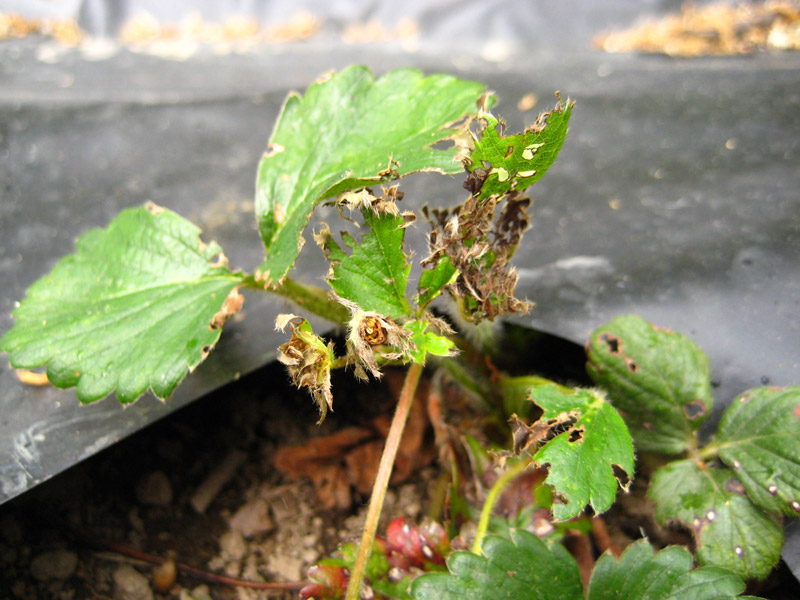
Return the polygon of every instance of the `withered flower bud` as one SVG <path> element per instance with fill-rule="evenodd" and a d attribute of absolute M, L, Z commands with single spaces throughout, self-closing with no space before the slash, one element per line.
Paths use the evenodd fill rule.
<path fill-rule="evenodd" d="M 333 399 L 331 389 L 330 372 L 335 358 L 332 343 L 325 344 L 324 340 L 315 334 L 306 320 L 293 314 L 279 314 L 276 318 L 276 329 L 284 331 L 287 325 L 291 328 L 292 336 L 290 340 L 278 348 L 278 360 L 285 365 L 295 385 L 299 388 L 308 388 L 318 405 L 321 413 L 318 423 L 323 422 L 328 410 L 332 408 Z"/>
<path fill-rule="evenodd" d="M 375 355 L 387 360 L 394 360 L 402 358 L 410 359 L 416 347 L 412 339 L 412 332 L 403 328 L 390 318 L 373 311 L 363 311 L 354 303 L 340 298 L 336 298 L 351 311 L 352 317 L 348 325 L 348 332 L 347 345 L 349 362 L 354 365 L 356 378 L 367 379 L 367 372 L 376 378 L 380 378 L 381 374 Z M 388 347 L 386 351 L 382 349 Z"/>

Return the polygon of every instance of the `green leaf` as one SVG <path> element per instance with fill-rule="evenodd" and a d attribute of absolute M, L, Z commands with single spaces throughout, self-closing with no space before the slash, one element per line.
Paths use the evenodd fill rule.
<path fill-rule="evenodd" d="M 584 597 L 577 564 L 562 545 L 555 544 L 548 548 L 542 541 L 527 531 L 512 532 L 512 540 L 499 537 L 487 537 L 483 547 L 484 557 L 466 552 L 453 552 L 447 562 L 450 573 L 428 573 L 417 578 L 411 587 L 411 595 L 416 600 L 580 600 Z"/>
<path fill-rule="evenodd" d="M 31 285 L 26 298 L 14 312 L 17 323 L 0 341 L 0 351 L 9 352 L 12 366 L 29 369 L 48 364 L 47 377 L 57 387 L 77 386 L 77 398 L 82 402 L 96 401 L 116 390 L 118 401 L 129 404 L 151 387 L 157 397 L 166 398 L 189 371 L 199 364 L 218 340 L 222 321 L 240 308 L 242 299 L 234 289 L 242 280 L 221 263 L 223 258 L 218 244 L 202 244 L 197 227 L 171 211 L 150 205 L 122 211 L 106 229 L 89 231 L 76 242 L 77 252 L 60 260 L 50 274 Z"/>
<path fill-rule="evenodd" d="M 745 585 L 737 575 L 724 569 L 715 567 L 703 567 L 692 571 L 693 559 L 689 550 L 676 546 L 668 547 L 656 553 L 646 540 L 641 540 L 629 546 L 618 561 L 610 554 L 605 554 L 597 561 L 590 580 L 588 600 L 726 600 L 735 598 L 745 589 Z"/>
<path fill-rule="evenodd" d="M 412 309 L 404 296 L 411 265 L 403 251 L 404 230 L 404 217 L 383 213 L 376 215 L 369 209 L 363 209 L 364 222 L 369 230 L 358 242 L 348 233 L 342 232 L 342 241 L 351 251 L 349 255 L 335 242 L 326 230 L 316 236 L 332 266 L 326 281 L 340 297 L 357 304 L 362 311 L 373 311 L 389 317 L 396 318 L 410 314 Z"/>
<path fill-rule="evenodd" d="M 452 264 L 448 256 L 442 255 L 432 269 L 426 269 L 421 273 L 418 288 L 419 294 L 417 298 L 417 302 L 420 307 L 425 307 L 440 294 L 443 288 L 447 285 L 452 282 L 457 274 L 457 270 Z"/>
<path fill-rule="evenodd" d="M 471 164 L 467 169 L 481 184 L 478 198 L 483 199 L 493 195 L 501 195 L 514 190 L 521 192 L 539 180 L 556 160 L 567 134 L 568 124 L 574 103 L 569 101 L 565 104 L 559 99 L 558 105 L 551 111 L 542 115 L 524 133 L 506 136 L 502 134 L 506 125 L 489 113 L 482 113 L 479 118 L 486 123 L 470 155 Z"/>
<path fill-rule="evenodd" d="M 553 503 L 553 515 L 558 520 L 566 520 L 576 516 L 589 504 L 598 514 L 608 509 L 613 503 L 619 483 L 626 491 L 634 472 L 633 446 L 625 422 L 600 392 L 576 389 L 567 393 L 553 384 L 533 387 L 529 399 L 543 409 L 542 419 L 549 419 L 564 415 L 574 415 L 575 421 L 568 429 L 545 444 L 533 457 L 539 464 L 549 464 L 548 475 L 545 481 L 565 500 L 567 504 Z"/>
<path fill-rule="evenodd" d="M 648 494 L 657 503 L 656 518 L 661 523 L 677 520 L 690 529 L 696 540 L 698 561 L 702 564 L 726 568 L 746 579 L 766 577 L 779 559 L 784 534 L 779 523 L 763 512 L 744 495 L 744 490 L 731 469 L 699 468 L 694 461 L 684 460 L 669 464 L 655 472 Z"/>
<path fill-rule="evenodd" d="M 732 468 L 754 502 L 769 512 L 780 512 L 793 516 L 800 514 L 800 385 L 783 389 L 764 387 L 752 389 L 739 396 L 725 411 L 719 424 L 716 441 L 712 446 L 719 447 L 719 457 Z"/>
<path fill-rule="evenodd" d="M 424 363 L 428 353 L 437 356 L 451 356 L 456 353 L 455 343 L 447 337 L 436 334 L 427 330 L 431 323 L 421 320 L 407 322 L 403 327 L 413 333 L 412 340 L 416 349 L 411 352 L 412 359 L 418 363 Z"/>
<path fill-rule="evenodd" d="M 292 267 L 302 245 L 302 233 L 315 206 L 322 200 L 343 192 L 394 179 L 416 171 L 460 172 L 463 167 L 456 157 L 456 146 L 437 150 L 433 144 L 452 138 L 460 129 L 454 123 L 477 112 L 477 101 L 484 92 L 484 85 L 444 75 L 424 76 L 412 68 L 393 71 L 374 81 L 368 68 L 355 66 L 312 84 L 304 97 L 292 93 L 286 101 L 270 141 L 269 149 L 260 162 L 256 184 L 256 216 L 267 254 L 266 260 L 259 268 L 261 279 L 268 283 L 280 281 Z"/>
<path fill-rule="evenodd" d="M 630 428 L 637 450 L 677 455 L 687 449 L 695 431 L 709 414 L 713 403 L 710 385 L 710 367 L 706 355 L 690 340 L 681 334 L 657 327 L 637 316 L 629 315 L 615 318 L 592 333 L 589 343 L 587 371 L 593 380 L 607 390 L 613 403 L 623 414 Z"/>

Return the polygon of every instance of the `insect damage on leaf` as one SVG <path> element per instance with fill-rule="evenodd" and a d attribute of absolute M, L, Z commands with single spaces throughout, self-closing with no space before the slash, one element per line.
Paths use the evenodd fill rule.
<path fill-rule="evenodd" d="M 421 264 L 434 269 L 445 258 L 456 270 L 455 279 L 445 287 L 458 303 L 461 312 L 467 320 L 479 322 L 485 319 L 491 320 L 504 314 L 527 313 L 533 306 L 532 302 L 522 301 L 514 296 L 518 275 L 509 262 L 529 224 L 527 210 L 531 200 L 513 191 L 508 194 L 497 218 L 495 214 L 501 199 L 495 196 L 483 201 L 473 195 L 456 210 L 422 209 L 432 228 L 429 238 L 430 254 Z"/>
<path fill-rule="evenodd" d="M 415 213 L 408 211 L 400 212 L 396 202 L 403 200 L 404 194 L 400 189 L 398 185 L 387 187 L 381 187 L 382 193 L 380 197 L 375 196 L 369 188 L 364 188 L 360 190 L 344 192 L 336 197 L 335 205 L 341 210 L 346 208 L 352 211 L 358 211 L 370 210 L 375 217 L 384 214 L 403 218 L 402 227 L 407 227 L 415 222 L 416 218 Z"/>
<path fill-rule="evenodd" d="M 485 110 L 477 118 L 485 125 L 478 134 L 472 133 L 472 150 L 463 160 L 469 176 L 464 185 L 472 194 L 481 199 L 516 191 L 523 191 L 540 179 L 555 161 L 567 134 L 567 126 L 575 103 L 568 100 L 564 102 L 557 92 L 558 104 L 551 111 L 542 113 L 522 134 L 505 135 L 506 123 Z"/>
<path fill-rule="evenodd" d="M 349 303 L 357 305 L 360 310 L 377 313 L 395 319 L 410 315 L 412 311 L 405 294 L 410 268 L 409 258 L 403 251 L 405 228 L 405 216 L 392 214 L 390 207 L 394 207 L 393 193 L 386 193 L 383 198 L 373 200 L 370 194 L 354 201 L 359 203 L 364 224 L 369 230 L 358 239 L 346 231 L 341 232 L 342 245 L 336 242 L 327 225 L 314 235 L 315 242 L 321 247 L 331 266 L 326 279 L 337 296 Z M 382 212 L 376 212 L 379 205 Z"/>
<path fill-rule="evenodd" d="M 366 67 L 354 66 L 317 81 L 303 95 L 293 94 L 287 98 L 270 139 L 271 149 L 261 160 L 257 174 L 255 208 L 259 229 L 266 251 L 265 260 L 259 268 L 265 285 L 282 282 L 294 264 L 302 245 L 303 232 L 311 215 L 318 204 L 343 192 L 355 190 L 421 171 L 456 173 L 461 169 L 454 146 L 442 149 L 437 145 L 459 134 L 477 111 L 476 101 L 485 90 L 483 85 L 444 75 L 423 76 L 419 71 L 408 69 L 395 70 L 376 79 Z"/>
<path fill-rule="evenodd" d="M 228 319 L 237 314 L 241 309 L 244 302 L 244 298 L 239 292 L 238 287 L 234 287 L 229 293 L 220 309 L 214 316 L 209 324 L 209 329 L 212 330 L 220 329 Z"/>
<path fill-rule="evenodd" d="M 279 314 L 276 318 L 276 329 L 284 331 L 287 325 L 291 328 L 292 336 L 290 340 L 278 348 L 278 360 L 285 365 L 295 385 L 299 388 L 308 388 L 318 405 L 321 413 L 318 423 L 323 421 L 329 409 L 332 410 L 333 400 L 331 389 L 330 373 L 334 359 L 333 342 L 327 344 L 314 333 L 309 323 L 304 319 L 293 314 Z"/>
<path fill-rule="evenodd" d="M 518 456 L 524 452 L 536 452 L 540 445 L 548 441 L 566 430 L 575 423 L 580 414 L 578 411 L 567 411 L 559 414 L 553 418 L 539 419 L 530 426 L 513 414 L 509 421 L 512 433 L 513 447 L 513 454 Z"/>

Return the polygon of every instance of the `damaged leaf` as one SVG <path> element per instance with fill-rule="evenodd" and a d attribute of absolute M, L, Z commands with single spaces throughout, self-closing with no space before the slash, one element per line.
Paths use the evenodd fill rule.
<path fill-rule="evenodd" d="M 795 516 L 800 515 L 800 386 L 782 388 L 761 387 L 749 390 L 734 400 L 722 415 L 713 447 L 718 447 L 720 459 L 732 468 L 754 502 L 766 511 Z"/>
<path fill-rule="evenodd" d="M 173 212 L 151 204 L 123 211 L 104 229 L 91 230 L 78 239 L 75 253 L 60 260 L 51 272 L 29 288 L 27 297 L 13 313 L 17 324 L 0 340 L 0 351 L 9 352 L 12 367 L 29 369 L 48 364 L 47 377 L 56 387 L 76 387 L 77 398 L 85 404 L 102 398 L 115 391 L 120 403 L 131 403 L 150 388 L 157 397 L 166 399 L 185 375 L 203 361 L 221 335 L 220 325 L 241 307 L 241 296 L 233 290 L 242 283 L 242 277 L 228 269 L 219 245 L 201 243 L 198 228 Z"/>
<path fill-rule="evenodd" d="M 693 433 L 703 422 L 711 410 L 713 401 L 711 393 L 709 360 L 701 349 L 688 338 L 681 334 L 657 327 L 638 316 L 627 315 L 615 318 L 593 332 L 587 345 L 588 360 L 587 370 L 593 381 L 607 390 L 614 405 L 623 413 L 639 450 L 668 454 L 677 454 L 685 450 L 693 437 Z"/>
<path fill-rule="evenodd" d="M 529 224 L 527 209 L 531 200 L 514 192 L 505 197 L 499 215 L 495 217 L 500 199 L 493 197 L 481 202 L 473 195 L 455 210 L 423 210 L 433 228 L 429 236 L 430 255 L 420 263 L 426 268 L 420 281 L 429 286 L 428 295 L 437 292 L 443 285 L 458 305 L 462 316 L 469 321 L 479 322 L 485 319 L 492 320 L 504 314 L 527 313 L 533 305 L 514 296 L 518 275 L 509 262 Z"/>
<path fill-rule="evenodd" d="M 459 172 L 462 167 L 456 157 L 456 146 L 440 149 L 432 147 L 438 142 L 450 139 L 466 127 L 459 123 L 477 113 L 477 101 L 484 92 L 484 85 L 444 75 L 423 76 L 418 70 L 402 69 L 390 72 L 376 80 L 367 67 L 349 67 L 313 84 L 303 97 L 294 93 L 287 98 L 270 140 L 269 149 L 260 162 L 256 183 L 256 216 L 267 257 L 259 269 L 261 279 L 268 285 L 281 281 L 293 265 L 303 243 L 302 233 L 315 206 L 322 200 L 344 192 L 387 181 L 418 171 Z"/>
<path fill-rule="evenodd" d="M 554 419 L 566 423 L 568 418 L 574 420 L 567 430 L 547 442 L 534 456 L 536 463 L 549 465 L 546 483 L 553 487 L 555 493 L 564 503 L 553 502 L 553 514 L 556 520 L 562 521 L 576 516 L 589 505 L 597 515 L 612 506 L 618 486 L 627 490 L 634 473 L 634 461 L 633 446 L 625 423 L 615 409 L 600 391 L 576 389 L 567 394 L 553 384 L 532 387 L 530 399 L 543 409 L 542 420 Z"/>
<path fill-rule="evenodd" d="M 437 297 L 438 297 L 445 286 L 454 282 L 457 271 L 450 261 L 448 256 L 442 255 L 432 268 L 424 270 L 421 274 L 418 286 L 418 291 L 417 302 L 420 307 L 425 307 Z"/>
<path fill-rule="evenodd" d="M 339 297 L 357 305 L 362 311 L 379 313 L 390 318 L 408 316 L 412 311 L 405 294 L 410 268 L 410 264 L 403 251 L 404 229 L 404 217 L 385 212 L 377 214 L 365 207 L 362 211 L 365 224 L 370 230 L 357 241 L 347 232 L 342 233 L 343 244 L 351 250 L 349 254 L 335 242 L 327 229 L 314 236 L 332 265 L 326 280 Z"/>
<path fill-rule="evenodd" d="M 320 408 L 320 424 L 324 419 L 328 410 L 332 410 L 333 400 L 331 389 L 330 373 L 335 359 L 332 341 L 327 343 L 314 333 L 307 320 L 292 314 L 281 314 L 276 317 L 276 329 L 283 331 L 289 325 L 292 335 L 290 340 L 278 348 L 278 360 L 286 366 L 294 384 L 299 388 L 307 388 L 312 395 Z"/>
<path fill-rule="evenodd" d="M 702 564 L 727 568 L 745 579 L 764 579 L 778 562 L 783 541 L 783 531 L 780 523 L 763 512 L 744 494 L 735 472 L 729 469 L 701 468 L 690 459 L 672 463 L 658 470 L 653 477 L 648 494 L 656 503 L 656 519 L 662 523 L 678 521 L 691 531 L 696 541 L 698 561 Z"/>
<path fill-rule="evenodd" d="M 537 121 L 520 134 L 505 136 L 505 123 L 489 113 L 481 113 L 478 119 L 484 123 L 484 127 L 474 141 L 474 147 L 465 163 L 470 177 L 465 185 L 480 200 L 493 196 L 499 196 L 513 191 L 522 192 L 540 179 L 555 161 L 566 138 L 569 119 L 574 103 L 568 100 L 564 103 L 560 99 L 554 110 L 540 114 Z"/>

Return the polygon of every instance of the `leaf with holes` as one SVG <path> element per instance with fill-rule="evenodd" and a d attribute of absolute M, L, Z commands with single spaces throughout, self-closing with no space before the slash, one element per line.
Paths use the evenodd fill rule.
<path fill-rule="evenodd" d="M 693 570 L 693 558 L 689 550 L 676 546 L 668 547 L 656 553 L 646 540 L 641 540 L 629 546 L 618 560 L 608 553 L 599 558 L 593 570 L 589 585 L 588 600 L 732 600 L 744 591 L 745 586 L 740 577 L 724 569 L 716 567 L 703 567 Z"/>
<path fill-rule="evenodd" d="M 584 596 L 577 564 L 562 545 L 556 543 L 549 547 L 528 531 L 513 531 L 510 540 L 493 536 L 487 537 L 483 546 L 484 557 L 466 552 L 453 552 L 446 562 L 450 573 L 427 573 L 417 578 L 412 585 L 411 594 L 415 600 L 499 600 L 512 598 L 516 600 L 582 600 Z"/>
<path fill-rule="evenodd" d="M 404 217 L 386 213 L 376 214 L 365 208 L 362 212 L 368 231 L 358 242 L 347 232 L 342 232 L 342 239 L 345 246 L 350 249 L 350 255 L 335 242 L 327 229 L 314 236 L 332 265 L 326 281 L 341 298 L 356 304 L 363 311 L 372 311 L 388 317 L 396 318 L 408 315 L 412 310 L 405 296 L 406 287 L 411 265 L 403 251 L 404 230 Z"/>
<path fill-rule="evenodd" d="M 235 288 L 243 282 L 222 263 L 224 258 L 217 244 L 204 245 L 199 236 L 199 229 L 171 211 L 152 205 L 122 211 L 106 229 L 87 232 L 76 242 L 77 252 L 59 261 L 51 272 L 30 287 L 26 298 L 14 312 L 17 324 L 0 340 L 0 351 L 9 352 L 12 367 L 33 368 L 48 364 L 47 377 L 56 387 L 75 387 L 80 402 L 93 402 L 115 391 L 120 402 L 130 403 L 150 387 L 158 398 L 166 398 L 189 371 L 199 364 L 218 340 L 223 321 L 241 308 L 242 298 Z"/>
<path fill-rule="evenodd" d="M 567 134 L 567 128 L 574 102 L 563 103 L 560 99 L 553 111 L 543 113 L 524 133 L 508 136 L 504 135 L 505 124 L 489 113 L 482 113 L 479 118 L 486 124 L 478 137 L 470 154 L 470 163 L 467 169 L 470 175 L 469 186 L 480 200 L 493 195 L 502 195 L 512 191 L 522 192 L 541 178 L 556 160 Z"/>
<path fill-rule="evenodd" d="M 464 130 L 457 123 L 477 112 L 477 102 L 484 92 L 484 85 L 445 75 L 424 76 L 416 70 L 404 69 L 391 72 L 376 80 L 366 67 L 350 67 L 312 85 L 303 97 L 293 94 L 286 100 L 271 138 L 268 151 L 260 162 L 256 183 L 256 217 L 267 255 L 258 272 L 266 284 L 280 281 L 292 267 L 302 245 L 302 233 L 316 205 L 325 198 L 420 171 L 459 173 L 463 167 L 456 157 L 457 147 L 434 148 L 435 144 L 452 138 Z"/>
<path fill-rule="evenodd" d="M 783 389 L 766 387 L 751 389 L 740 396 L 724 411 L 713 446 L 718 448 L 720 458 L 732 468 L 754 502 L 769 512 L 780 512 L 792 516 L 800 515 L 800 385 Z"/>
<path fill-rule="evenodd" d="M 691 530 L 696 540 L 698 561 L 702 564 L 726 568 L 746 579 L 765 578 L 779 560 L 783 538 L 781 525 L 751 502 L 733 470 L 728 469 L 700 468 L 691 459 L 672 463 L 658 470 L 654 475 L 648 494 L 657 503 L 656 517 L 659 522 L 679 521 Z"/>
<path fill-rule="evenodd" d="M 713 402 L 710 385 L 710 367 L 706 355 L 689 339 L 681 334 L 657 327 L 638 316 L 628 315 L 618 317 L 594 331 L 588 344 L 588 358 L 587 371 L 594 381 L 608 391 L 612 402 L 622 413 L 630 429 L 637 448 L 643 451 L 674 454 L 684 451 L 692 440 L 693 434 L 710 412 Z"/>
<path fill-rule="evenodd" d="M 634 459 L 633 446 L 626 425 L 614 407 L 609 404 L 603 394 L 595 390 L 576 389 L 566 393 L 554 385 L 542 385 L 531 388 L 530 400 L 543 409 L 542 419 L 558 418 L 564 416 L 572 417 L 574 421 L 567 430 L 549 441 L 535 454 L 534 459 L 540 464 L 549 464 L 546 481 L 567 504 L 553 503 L 553 515 L 558 520 L 566 520 L 576 516 L 588 505 L 598 514 L 608 509 L 613 503 L 619 485 L 627 489 L 634 472 Z"/>

